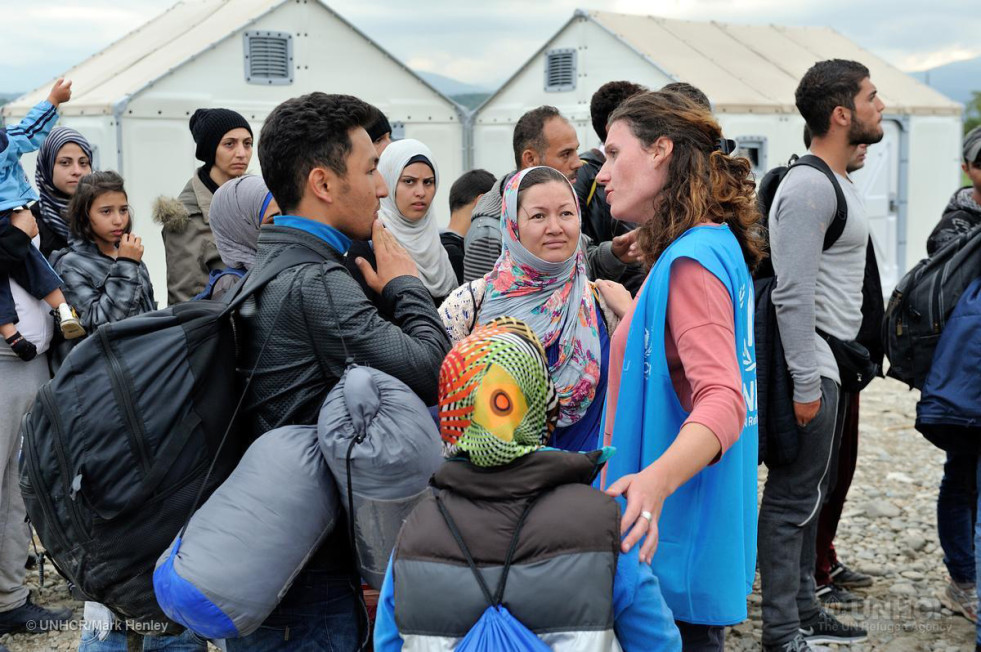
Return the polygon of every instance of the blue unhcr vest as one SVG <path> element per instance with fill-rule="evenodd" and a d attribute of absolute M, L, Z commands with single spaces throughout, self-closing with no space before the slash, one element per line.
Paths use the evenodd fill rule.
<path fill-rule="evenodd" d="M 689 413 L 683 409 L 672 384 L 665 353 L 665 329 L 670 270 L 675 259 L 686 257 L 696 260 L 725 284 L 734 306 L 736 346 L 747 416 L 741 436 L 717 463 L 702 470 L 665 501 L 659 523 L 659 543 L 651 565 L 675 619 L 694 624 L 731 625 L 746 619 L 746 595 L 752 591 L 756 557 L 758 430 L 753 316 L 755 308 L 753 284 L 738 242 L 727 226 L 698 226 L 685 232 L 659 257 L 638 300 L 626 344 L 612 445 L 618 450 L 608 463 L 607 486 L 624 475 L 638 472 L 660 457 L 672 443 Z"/>

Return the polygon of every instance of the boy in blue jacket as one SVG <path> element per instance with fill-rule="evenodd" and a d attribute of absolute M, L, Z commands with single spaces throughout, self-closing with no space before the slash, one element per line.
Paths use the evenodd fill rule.
<path fill-rule="evenodd" d="M 38 194 L 30 184 L 20 162 L 21 155 L 38 149 L 57 120 L 57 107 L 71 98 L 71 82 L 60 78 L 53 87 L 47 99 L 36 105 L 20 123 L 0 131 L 0 236 L 16 227 L 10 222 L 13 214 L 23 211 L 30 214 L 30 203 L 39 200 Z M 0 273 L 0 334 L 15 353 L 25 361 L 33 359 L 37 353 L 35 345 L 20 334 L 16 326 L 18 318 L 10 281 L 14 281 L 36 299 L 42 299 L 58 312 L 62 332 L 66 339 L 81 337 L 85 332 L 74 309 L 68 305 L 60 288 L 62 281 L 36 247 L 29 247 L 21 265 L 7 273 Z"/>

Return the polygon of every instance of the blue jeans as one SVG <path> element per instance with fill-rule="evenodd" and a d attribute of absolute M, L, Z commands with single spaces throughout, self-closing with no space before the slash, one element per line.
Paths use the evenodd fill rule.
<path fill-rule="evenodd" d="M 179 636 L 143 636 L 143 652 L 207 652 L 207 643 L 188 629 Z M 103 632 L 96 629 L 83 630 L 78 652 L 127 652 L 127 634 L 122 631 L 107 630 Z M 105 633 L 105 638 L 99 638 Z"/>
<path fill-rule="evenodd" d="M 361 591 L 354 576 L 335 574 L 320 570 L 306 569 L 299 574 L 281 603 L 257 631 L 246 637 L 225 640 L 227 652 L 270 652 L 280 650 L 294 652 L 355 652 L 360 646 L 360 607 L 356 591 Z"/>
<path fill-rule="evenodd" d="M 944 552 L 944 562 L 952 579 L 960 584 L 974 583 L 976 575 L 974 545 L 972 533 L 974 527 L 977 497 L 977 481 L 976 477 L 978 462 L 977 455 L 957 453 L 947 453 L 947 460 L 944 465 L 944 475 L 940 485 L 937 502 L 937 529 L 939 541 Z"/>

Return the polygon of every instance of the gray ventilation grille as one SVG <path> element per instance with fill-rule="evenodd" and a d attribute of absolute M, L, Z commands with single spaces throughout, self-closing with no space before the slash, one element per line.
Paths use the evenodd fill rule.
<path fill-rule="evenodd" d="M 545 81 L 545 91 L 552 92 L 570 91 L 575 89 L 577 72 L 576 65 L 576 49 L 556 49 L 546 52 Z"/>
<path fill-rule="evenodd" d="M 248 83 L 264 85 L 277 85 L 293 83 L 293 64 L 292 35 L 286 32 L 251 31 L 244 33 L 245 78 Z"/>

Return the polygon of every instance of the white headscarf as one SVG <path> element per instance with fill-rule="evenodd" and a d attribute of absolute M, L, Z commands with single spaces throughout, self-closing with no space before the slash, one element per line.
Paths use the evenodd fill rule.
<path fill-rule="evenodd" d="M 432 296 L 439 298 L 448 296 L 459 284 L 448 255 L 441 243 L 432 205 L 421 219 L 414 221 L 408 219 L 398 209 L 395 198 L 400 177 L 411 159 L 417 156 L 423 156 L 432 168 L 438 188 L 439 174 L 432 153 L 429 148 L 419 141 L 412 139 L 395 141 L 386 147 L 379 160 L 378 168 L 389 190 L 388 196 L 382 199 L 379 213 L 383 222 L 396 239 L 409 253 L 417 265 L 420 278 Z"/>

